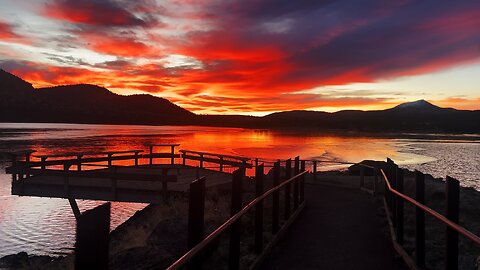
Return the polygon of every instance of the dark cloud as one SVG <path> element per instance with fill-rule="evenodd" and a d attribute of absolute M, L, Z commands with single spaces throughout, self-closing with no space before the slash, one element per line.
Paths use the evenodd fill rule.
<path fill-rule="evenodd" d="M 109 0 L 53 0 L 46 6 L 45 13 L 50 17 L 55 19 L 68 21 L 74 23 L 80 23 L 95 26 L 139 26 L 146 25 L 147 22 L 137 17 L 131 12 L 123 7 L 118 2 Z"/>

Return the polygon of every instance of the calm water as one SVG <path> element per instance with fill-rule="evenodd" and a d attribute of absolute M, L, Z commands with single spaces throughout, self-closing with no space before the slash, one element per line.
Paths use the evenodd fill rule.
<path fill-rule="evenodd" d="M 156 143 L 180 143 L 183 149 L 222 153 L 267 159 L 284 159 L 298 155 L 306 159 L 315 159 L 357 162 L 366 159 L 385 160 L 388 156 L 404 167 L 421 170 L 438 177 L 443 177 L 448 174 L 461 180 L 463 185 L 480 189 L 480 140 L 450 140 L 392 139 L 312 133 L 301 133 L 231 128 L 189 127 L 170 127 L 95 125 L 57 124 L 12 124 L 0 123 L 0 152 L 27 149 L 37 150 L 38 154 L 83 151 L 95 151 L 143 149 L 145 145 Z M 71 252 L 74 242 L 75 221 L 68 202 L 63 199 L 10 196 L 10 176 L 3 173 L 6 163 L 0 163 L 0 256 L 25 251 L 32 254 L 63 255 Z M 131 203 L 112 203 L 112 228 L 116 227 L 146 205 Z M 78 201 L 82 211 L 92 208 L 100 202 Z"/>

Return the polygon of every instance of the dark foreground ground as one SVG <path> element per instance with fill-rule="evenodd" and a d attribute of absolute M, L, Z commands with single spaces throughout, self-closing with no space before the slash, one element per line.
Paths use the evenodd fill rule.
<path fill-rule="evenodd" d="M 262 269 L 407 269 L 401 258 L 395 253 L 390 239 L 387 225 L 380 199 L 375 199 L 371 196 L 360 191 L 319 185 L 306 185 L 305 194 L 307 201 L 306 207 L 286 233 L 284 239 L 278 244 L 262 266 Z"/>

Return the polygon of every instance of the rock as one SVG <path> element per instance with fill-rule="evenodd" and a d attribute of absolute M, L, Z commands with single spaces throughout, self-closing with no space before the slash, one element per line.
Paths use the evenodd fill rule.
<path fill-rule="evenodd" d="M 18 268 L 23 267 L 23 266 L 28 264 L 29 258 L 27 253 L 25 252 L 18 252 L 20 253 L 5 256 L 1 258 L 0 259 L 0 267 L 11 268 Z"/>

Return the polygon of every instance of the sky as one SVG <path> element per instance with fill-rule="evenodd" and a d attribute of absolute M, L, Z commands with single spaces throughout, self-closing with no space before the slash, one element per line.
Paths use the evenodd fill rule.
<path fill-rule="evenodd" d="M 425 99 L 439 106 L 463 109 L 480 109 L 480 1 L 408 0 L 383 1 L 331 0 L 167 0 L 163 1 L 149 0 L 128 1 L 124 0 L 0 0 L 0 67 L 30 82 L 36 87 L 83 83 L 97 84 L 121 95 L 142 94 L 146 93 L 166 98 L 178 105 L 199 114 L 236 114 L 263 115 L 277 111 L 301 109 L 331 111 L 350 109 L 368 110 L 389 108 L 403 102 Z"/>

